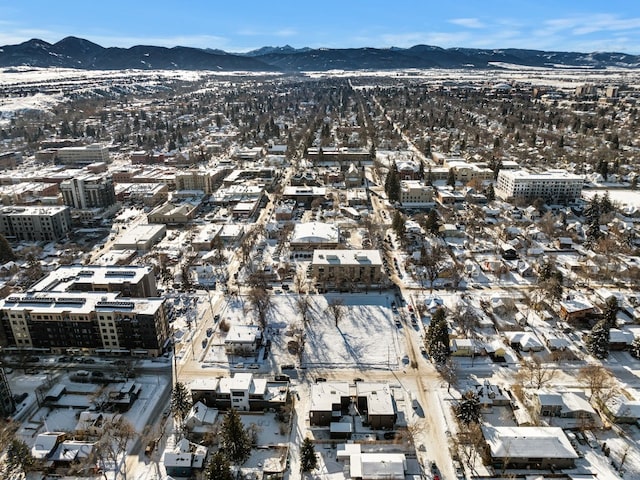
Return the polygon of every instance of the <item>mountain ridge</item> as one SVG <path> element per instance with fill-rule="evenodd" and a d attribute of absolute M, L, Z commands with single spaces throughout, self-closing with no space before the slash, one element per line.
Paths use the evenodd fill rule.
<path fill-rule="evenodd" d="M 289 45 L 273 47 L 269 46 L 243 53 L 226 52 L 222 50 L 177 46 L 171 48 L 151 45 L 138 45 L 127 48 L 102 46 L 88 40 L 72 36 L 68 36 L 53 44 L 39 39 L 32 39 L 19 44 L 0 47 L 0 67 L 15 67 L 20 66 L 115 70 L 124 69 L 167 69 L 237 71 L 273 71 L 290 72 L 301 71 L 415 69 L 446 68 L 475 69 L 498 68 L 501 63 L 526 67 L 602 69 L 609 68 L 640 68 L 640 56 L 616 52 L 567 52 L 512 48 L 496 49 L 480 49 L 460 47 L 449 48 L 427 45 L 417 45 L 407 48 L 394 47 L 388 48 L 361 47 L 357 48 L 294 48 Z"/>

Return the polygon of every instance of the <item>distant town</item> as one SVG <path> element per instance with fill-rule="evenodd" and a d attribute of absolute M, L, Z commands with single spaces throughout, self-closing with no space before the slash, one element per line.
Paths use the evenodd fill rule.
<path fill-rule="evenodd" d="M 424 480 L 554 478 L 587 480 L 640 477 L 640 191 L 638 185 L 640 75 L 634 70 L 545 69 L 344 71 L 287 74 L 192 71 L 82 71 L 69 69 L 12 67 L 0 72 L 0 400 L 3 479 L 89 478 L 151 480 L 173 478 Z"/>

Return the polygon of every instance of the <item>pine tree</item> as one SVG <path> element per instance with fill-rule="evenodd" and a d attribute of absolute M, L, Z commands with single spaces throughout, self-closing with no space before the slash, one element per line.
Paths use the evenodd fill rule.
<path fill-rule="evenodd" d="M 219 451 L 213 454 L 204 473 L 204 480 L 233 480 L 234 476 L 231 470 L 229 461 L 225 455 Z"/>
<path fill-rule="evenodd" d="M 601 215 L 605 215 L 613 211 L 614 209 L 613 205 L 611 201 L 610 196 L 608 191 L 605 191 L 605 192 L 602 197 L 599 204 L 599 211 Z"/>
<path fill-rule="evenodd" d="M 399 239 L 403 239 L 405 235 L 406 229 L 406 222 L 404 217 L 400 211 L 396 210 L 393 217 L 391 226 L 394 231 Z"/>
<path fill-rule="evenodd" d="M 300 450 L 300 466 L 301 472 L 308 472 L 314 470 L 317 466 L 317 458 L 313 442 L 309 438 L 305 438 L 302 443 Z"/>
<path fill-rule="evenodd" d="M 618 309 L 619 311 L 618 299 L 613 296 L 606 300 L 606 302 L 603 314 L 603 320 L 609 328 L 615 328 L 617 325 L 617 320 L 616 320 Z"/>
<path fill-rule="evenodd" d="M 226 414 L 223 420 L 220 434 L 222 447 L 229 460 L 238 466 L 244 463 L 249 457 L 251 450 L 251 437 L 243 425 L 239 415 L 236 409 L 231 408 Z"/>
<path fill-rule="evenodd" d="M 473 423 L 478 423 L 480 419 L 481 407 L 479 399 L 477 395 L 474 391 L 470 390 L 464 393 L 460 401 L 455 405 L 454 409 L 456 416 L 460 422 L 467 426 Z"/>
<path fill-rule="evenodd" d="M 450 168 L 448 172 L 447 183 L 448 186 L 450 186 L 455 189 L 456 181 L 455 173 L 453 169 L 454 168 Z"/>
<path fill-rule="evenodd" d="M 0 263 L 4 263 L 15 260 L 16 256 L 7 240 L 4 235 L 0 234 Z"/>
<path fill-rule="evenodd" d="M 602 235 L 600 229 L 600 217 L 601 213 L 600 206 L 600 198 L 596 193 L 585 209 L 584 214 L 587 227 L 586 232 L 587 241 L 593 243 L 600 239 Z"/>
<path fill-rule="evenodd" d="M 439 308 L 433 315 L 425 335 L 425 346 L 429 355 L 434 358 L 434 361 L 439 364 L 443 363 L 449 353 L 449 340 L 448 325 L 446 319 L 446 314 L 444 308 Z"/>
<path fill-rule="evenodd" d="M 439 220 L 438 215 L 435 209 L 431 209 L 428 213 L 425 219 L 424 224 L 424 229 L 433 235 L 437 235 L 439 232 L 440 224 Z"/>
<path fill-rule="evenodd" d="M 604 359 L 608 357 L 609 353 L 609 328 L 604 320 L 602 320 L 594 325 L 586 340 L 586 348 L 590 354 L 599 359 Z"/>
<path fill-rule="evenodd" d="M 30 471 L 36 462 L 29 447 L 21 440 L 17 439 L 13 439 L 9 444 L 6 451 L 6 456 L 3 463 L 2 476 L 4 478 L 24 478 L 26 473 Z"/>
<path fill-rule="evenodd" d="M 429 186 L 433 186 L 434 177 L 433 174 L 431 167 L 429 165 L 425 179 L 425 185 Z"/>
<path fill-rule="evenodd" d="M 385 191 L 390 202 L 395 202 L 399 201 L 400 197 L 400 178 L 396 166 L 395 162 L 394 162 L 389 172 L 385 181 Z"/>
<path fill-rule="evenodd" d="M 495 199 L 495 191 L 493 185 L 494 184 L 489 184 L 486 188 L 484 192 L 485 196 L 486 197 L 488 202 L 493 202 Z"/>
<path fill-rule="evenodd" d="M 180 382 L 176 382 L 171 395 L 170 408 L 173 416 L 181 427 L 192 406 L 192 402 L 188 391 L 185 385 Z"/>

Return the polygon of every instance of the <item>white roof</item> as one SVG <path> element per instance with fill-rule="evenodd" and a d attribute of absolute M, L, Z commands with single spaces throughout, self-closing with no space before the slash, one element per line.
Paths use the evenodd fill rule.
<path fill-rule="evenodd" d="M 491 450 L 492 458 L 508 458 L 512 459 L 525 458 L 530 458 L 535 451 L 535 457 L 566 459 L 576 459 L 578 456 L 568 439 L 560 427 L 539 427 L 483 426 L 482 430 L 486 441 Z"/>
<path fill-rule="evenodd" d="M 336 265 L 381 265 L 382 263 L 380 252 L 379 250 L 323 250 L 315 249 L 313 259 L 313 264 Z"/>
<path fill-rule="evenodd" d="M 360 477 L 364 479 L 375 480 L 379 479 L 404 480 L 404 474 L 406 458 L 404 454 L 396 453 L 362 453 L 358 456 L 351 458 L 351 478 Z M 357 460 L 359 456 L 359 463 Z"/>
<path fill-rule="evenodd" d="M 240 325 L 232 324 L 230 328 L 224 341 L 225 344 L 236 343 L 253 343 L 260 334 L 260 327 L 253 325 Z"/>
<path fill-rule="evenodd" d="M 311 402 L 310 411 L 331 411 L 333 403 L 334 404 L 340 403 L 341 397 L 346 397 L 350 396 L 350 390 L 348 382 L 322 382 L 311 385 Z"/>
<path fill-rule="evenodd" d="M 64 432 L 45 432 L 37 436 L 34 444 L 31 450 L 32 456 L 37 459 L 42 459 L 46 457 L 55 447 L 60 437 L 64 436 Z"/>
<path fill-rule="evenodd" d="M 337 225 L 320 222 L 310 222 L 306 223 L 300 223 L 295 225 L 291 238 L 291 243 L 337 243 L 339 240 L 339 230 Z"/>

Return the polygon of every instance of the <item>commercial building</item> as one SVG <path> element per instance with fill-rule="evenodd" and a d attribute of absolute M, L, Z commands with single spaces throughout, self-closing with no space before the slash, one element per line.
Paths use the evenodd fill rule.
<path fill-rule="evenodd" d="M 62 266 L 51 272 L 30 289 L 34 292 L 116 292 L 126 297 L 154 297 L 158 295 L 155 276 L 152 269 L 146 266 L 92 266 Z"/>
<path fill-rule="evenodd" d="M 148 223 L 150 224 L 139 224 L 132 228 L 126 231 L 126 234 L 121 234 L 113 244 L 113 249 L 124 250 L 129 250 L 148 251 L 154 245 L 164 238 L 166 234 L 166 225 Z"/>
<path fill-rule="evenodd" d="M 118 293 L 74 292 L 39 292 L 14 294 L 0 301 L 0 321 L 8 346 L 20 349 L 39 349 L 57 354 L 73 351 L 81 351 L 91 354 L 114 354 L 146 356 L 159 356 L 168 347 L 169 331 L 164 298 L 120 298 Z"/>
<path fill-rule="evenodd" d="M 109 175 L 101 175 L 87 174 L 68 180 L 62 182 L 59 187 L 62 194 L 65 205 L 78 209 L 105 208 L 111 207 L 116 203 L 116 199 L 113 178 Z"/>
<path fill-rule="evenodd" d="M 56 158 L 57 163 L 68 165 L 75 165 L 82 166 L 97 162 L 101 162 L 110 163 L 110 158 L 107 146 L 97 143 L 92 145 L 82 146 L 65 147 L 57 149 Z"/>
<path fill-rule="evenodd" d="M 319 249 L 314 251 L 312 262 L 312 272 L 311 276 L 321 283 L 328 282 L 341 287 L 348 283 L 363 283 L 367 285 L 378 284 L 382 278 L 382 259 L 379 250 L 323 250 Z"/>
<path fill-rule="evenodd" d="M 308 222 L 306 223 L 296 223 L 290 241 L 290 249 L 293 251 L 309 251 L 317 249 L 327 249 L 336 248 L 339 243 L 339 230 L 338 225 L 319 222 Z"/>
<path fill-rule="evenodd" d="M 18 207 L 12 206 L 0 208 L 0 231 L 8 240 L 21 241 L 57 241 L 62 239 L 69 233 L 71 221 L 69 207 L 65 206 L 31 207 Z"/>
<path fill-rule="evenodd" d="M 563 170 L 551 170 L 541 173 L 532 173 L 525 170 L 501 170 L 498 175 L 495 190 L 496 196 L 506 201 L 521 200 L 534 200 L 541 197 L 546 203 L 565 204 L 576 201 L 580 198 L 584 182 L 582 177 Z"/>
<path fill-rule="evenodd" d="M 425 206 L 434 205 L 434 195 L 435 191 L 433 187 L 429 186 L 418 180 L 404 180 L 400 182 L 400 203 L 404 206 Z"/>

